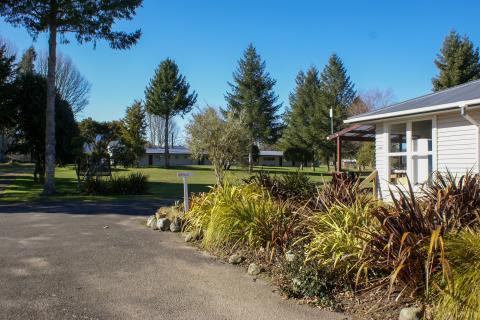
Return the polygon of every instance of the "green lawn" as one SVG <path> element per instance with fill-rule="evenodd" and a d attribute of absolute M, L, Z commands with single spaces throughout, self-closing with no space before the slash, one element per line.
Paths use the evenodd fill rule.
<path fill-rule="evenodd" d="M 121 175 L 136 171 L 142 172 L 148 176 L 150 187 L 150 194 L 143 196 L 134 196 L 135 199 L 141 198 L 172 199 L 178 199 L 182 197 L 183 193 L 183 187 L 181 178 L 176 177 L 178 172 L 187 171 L 194 173 L 189 179 L 189 192 L 198 192 L 207 191 L 209 187 L 215 184 L 215 177 L 211 166 L 184 166 L 169 169 L 157 168 L 143 168 L 115 169 L 113 175 Z M 17 177 L 12 184 L 8 185 L 4 191 L 0 195 L 0 201 L 26 201 L 42 199 L 41 195 L 42 187 L 39 183 L 34 183 L 32 178 L 33 166 L 29 164 L 15 165 L 0 164 L 0 175 L 6 173 L 14 173 Z M 75 172 L 73 166 L 61 167 L 56 169 L 56 184 L 59 195 L 54 197 L 48 198 L 54 200 L 81 200 L 88 201 L 122 199 L 128 199 L 133 197 L 123 196 L 120 197 L 88 196 L 81 195 L 77 190 L 77 185 Z M 226 180 L 235 185 L 251 175 L 246 170 L 239 168 L 233 168 L 226 173 Z M 330 179 L 329 175 L 326 167 L 316 168 L 314 172 L 310 167 L 303 170 L 303 172 L 309 175 L 313 181 L 321 182 L 324 179 Z M 298 168 L 284 167 L 256 167 L 255 171 L 265 170 L 275 174 L 283 174 L 287 172 L 295 172 Z"/>

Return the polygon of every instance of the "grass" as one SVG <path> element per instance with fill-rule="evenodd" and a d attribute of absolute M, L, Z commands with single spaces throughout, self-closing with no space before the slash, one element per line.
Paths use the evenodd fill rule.
<path fill-rule="evenodd" d="M 58 195 L 48 199 L 51 200 L 79 200 L 90 201 L 124 199 L 180 199 L 183 195 L 183 181 L 177 177 L 177 172 L 188 171 L 194 173 L 189 179 L 189 191 L 194 193 L 208 191 L 210 186 L 215 184 L 214 172 L 210 166 L 184 166 L 167 169 L 161 168 L 144 168 L 114 169 L 113 175 L 122 175 L 137 171 L 146 174 L 149 180 L 150 194 L 145 196 L 83 196 L 77 190 L 77 184 L 75 171 L 73 166 L 56 167 L 56 184 Z M 42 188 L 41 184 L 33 182 L 33 164 L 0 164 L 0 175 L 11 173 L 15 174 L 16 178 L 11 184 L 7 185 L 4 191 L 0 191 L 0 201 L 25 201 L 42 200 Z M 251 175 L 247 171 L 239 167 L 235 167 L 226 173 L 226 180 L 232 184 L 237 184 Z M 313 181 L 319 182 L 330 179 L 329 174 L 326 167 L 320 167 L 313 171 L 310 167 L 303 170 Z M 290 172 L 294 172 L 299 169 L 292 167 L 255 167 L 255 171 L 265 170 L 275 174 L 284 174 Z M 0 176 L 0 186 L 2 181 Z"/>

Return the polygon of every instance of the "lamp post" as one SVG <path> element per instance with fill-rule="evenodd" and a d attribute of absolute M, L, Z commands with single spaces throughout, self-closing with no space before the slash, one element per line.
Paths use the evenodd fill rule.
<path fill-rule="evenodd" d="M 333 121 L 333 108 L 330 108 L 329 111 L 330 120 L 331 134 L 332 135 L 334 134 Z M 335 153 L 334 151 L 334 156 L 333 160 L 336 166 L 335 159 Z"/>
<path fill-rule="evenodd" d="M 331 132 L 332 136 L 334 134 L 333 123 L 333 108 L 330 108 L 329 112 L 330 120 Z"/>

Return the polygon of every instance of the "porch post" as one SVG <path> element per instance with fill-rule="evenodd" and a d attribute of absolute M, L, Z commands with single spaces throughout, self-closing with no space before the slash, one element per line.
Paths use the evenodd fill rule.
<path fill-rule="evenodd" d="M 338 135 L 337 140 L 337 172 L 341 172 L 341 137 L 339 136 Z"/>

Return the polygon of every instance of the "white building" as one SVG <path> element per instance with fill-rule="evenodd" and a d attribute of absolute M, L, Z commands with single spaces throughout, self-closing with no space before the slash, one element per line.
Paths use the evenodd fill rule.
<path fill-rule="evenodd" d="M 366 140 L 369 134 L 374 139 L 376 153 L 375 157 L 378 174 L 378 193 L 380 198 L 388 198 L 390 184 L 406 185 L 407 176 L 416 188 L 428 181 L 434 171 L 444 172 L 449 171 L 460 176 L 471 170 L 480 173 L 480 79 L 439 92 L 429 94 L 380 109 L 348 118 L 345 123 L 354 125 L 335 138 L 350 140 L 354 140 L 355 136 L 361 137 L 363 132 Z"/>
<path fill-rule="evenodd" d="M 207 165 L 211 164 L 207 155 L 201 160 L 194 159 L 191 157 L 191 153 L 189 149 L 185 147 L 169 148 L 170 160 L 170 166 L 195 165 Z M 259 155 L 256 160 L 255 165 L 262 166 L 291 166 L 292 163 L 284 159 L 282 151 L 260 151 Z M 164 148 L 146 148 L 145 153 L 141 158 L 139 164 L 141 167 L 156 166 L 163 166 L 165 150 Z"/>

